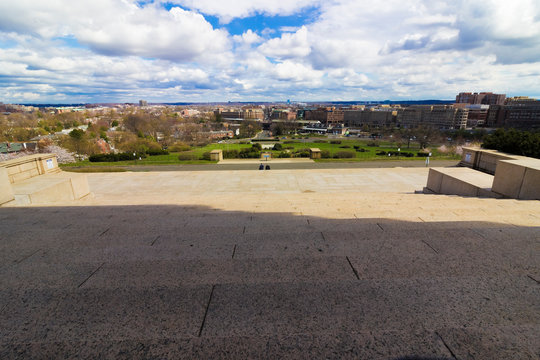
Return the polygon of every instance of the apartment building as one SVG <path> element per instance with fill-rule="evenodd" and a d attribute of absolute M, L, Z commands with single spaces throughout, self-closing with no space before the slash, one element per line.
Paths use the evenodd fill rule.
<path fill-rule="evenodd" d="M 413 105 L 397 112 L 397 121 L 402 127 L 409 128 L 413 128 L 421 126 L 426 126 L 441 129 L 459 129 L 467 127 L 468 112 L 468 108 L 456 107 L 449 105 Z"/>
<path fill-rule="evenodd" d="M 491 92 L 483 92 L 477 93 L 465 92 L 461 92 L 456 97 L 456 103 L 480 104 L 487 105 L 503 105 L 506 98 L 506 94 L 495 94 Z"/>

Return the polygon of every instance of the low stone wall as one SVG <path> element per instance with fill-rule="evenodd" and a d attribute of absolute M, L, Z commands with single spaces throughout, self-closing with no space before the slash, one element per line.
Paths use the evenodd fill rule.
<path fill-rule="evenodd" d="M 448 168 L 430 169 L 425 192 L 453 195 L 488 197 L 501 197 L 528 200 L 540 200 L 540 160 L 523 156 L 511 155 L 491 150 L 486 150 L 475 148 L 464 148 L 463 158 L 460 165 L 470 168 Z"/>
<path fill-rule="evenodd" d="M 35 154 L 3 162 L 0 162 L 0 167 L 6 169 L 9 181 L 12 184 L 34 177 L 41 175 L 58 172 L 60 171 L 55 154 Z"/>
<path fill-rule="evenodd" d="M 512 160 L 517 159 L 521 157 L 492 150 L 488 150 L 477 148 L 472 148 L 464 147 L 463 150 L 462 161 L 461 159 L 460 165 L 484 172 L 492 175 L 495 174 L 498 161 L 501 160 Z"/>
<path fill-rule="evenodd" d="M 499 193 L 506 197 L 527 200 L 540 200 L 540 160 L 534 159 L 522 159 L 520 160 L 503 160 L 498 163 L 492 188 L 492 191 Z"/>
<path fill-rule="evenodd" d="M 0 162 L 0 205 L 12 202 L 17 205 L 24 205 L 46 203 L 52 203 L 62 201 L 76 200 L 88 195 L 90 193 L 87 178 L 85 174 L 64 173 L 59 169 L 55 154 L 38 154 L 23 157 L 4 162 Z"/>

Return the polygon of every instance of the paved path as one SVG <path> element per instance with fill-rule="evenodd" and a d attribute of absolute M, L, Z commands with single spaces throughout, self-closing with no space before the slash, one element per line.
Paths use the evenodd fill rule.
<path fill-rule="evenodd" d="M 540 202 L 410 194 L 425 179 L 426 169 L 345 169 L 337 170 L 219 171 L 215 172 L 88 174 L 94 199 L 56 206 L 0 208 L 0 358 L 161 358 L 247 359 L 255 358 L 344 359 L 537 359 L 540 352 Z M 394 183 L 396 189 L 383 193 L 359 185 L 368 181 Z"/>
<path fill-rule="evenodd" d="M 425 162 L 420 160 L 412 161 L 403 160 L 399 161 L 388 160 L 386 161 L 372 161 L 350 162 L 292 162 L 288 163 L 278 162 L 270 162 L 271 170 L 280 169 L 312 169 L 316 170 L 327 169 L 344 169 L 375 168 L 414 167 L 425 167 Z M 248 161 L 247 163 L 235 162 L 236 163 L 208 164 L 160 165 L 118 166 L 129 171 L 137 172 L 160 171 L 192 171 L 243 170 L 253 170 L 258 169 L 259 161 Z M 455 166 L 460 162 L 456 160 L 436 160 L 430 162 L 430 167 L 442 167 Z"/>

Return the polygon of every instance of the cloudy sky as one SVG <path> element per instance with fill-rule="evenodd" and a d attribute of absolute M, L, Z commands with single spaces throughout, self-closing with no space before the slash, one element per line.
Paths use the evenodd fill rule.
<path fill-rule="evenodd" d="M 17 103 L 132 102 L 144 99 L 152 102 L 267 101 L 284 101 L 419 99 L 452 99 L 459 91 L 488 91 L 540 98 L 540 2 L 536 0 L 456 0 L 448 1 L 426 0 L 157 0 L 149 1 L 119 0 L 0 0 L 0 101 Z"/>

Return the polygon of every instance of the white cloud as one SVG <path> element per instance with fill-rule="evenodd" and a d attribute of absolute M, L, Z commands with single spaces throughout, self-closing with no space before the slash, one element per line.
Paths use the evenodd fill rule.
<path fill-rule="evenodd" d="M 233 1 L 211 0 L 173 0 L 172 2 L 189 8 L 198 10 L 205 14 L 212 15 L 219 17 L 222 23 L 227 23 L 236 18 L 245 18 L 256 14 L 277 15 L 290 15 L 298 12 L 307 7 L 312 7 L 320 5 L 321 0 L 297 0 L 293 1 L 287 0 L 237 0 Z"/>
<path fill-rule="evenodd" d="M 226 52 L 230 46 L 227 31 L 216 30 L 198 13 L 175 7 L 168 11 L 156 3 L 140 8 L 132 2 L 115 0 L 72 1 L 68 0 L 35 1 L 29 0 L 22 0 L 14 2 L 0 2 L 0 30 L 7 32 L 11 31 L 38 36 L 47 39 L 57 37 L 74 36 L 78 42 L 97 52 L 108 55 L 132 55 L 176 61 L 191 61 L 210 54 L 220 54 Z"/>
<path fill-rule="evenodd" d="M 174 101 L 261 100 L 294 98 L 302 100 L 417 98 L 452 98 L 458 91 L 497 91 L 517 95 L 540 96 L 540 2 L 532 0 L 487 0 L 481 4 L 463 0 L 451 2 L 440 0 L 389 0 L 382 2 L 359 0 L 303 0 L 297 1 L 241 0 L 230 2 L 211 0 L 176 0 L 172 3 L 183 5 L 167 11 L 159 0 L 138 6 L 135 0 L 51 1 L 19 0 L 0 3 L 0 101 L 23 101 L 25 95 L 38 101 L 65 99 L 72 101 L 134 101 L 142 97 L 155 101 Z M 260 14 L 267 15 L 266 30 L 242 28 L 242 35 L 231 36 L 224 28 L 215 30 L 202 14 L 215 15 L 223 21 Z M 317 18 L 290 26 L 272 26 L 271 17 L 298 14 L 313 6 L 318 7 Z M 72 48 L 70 43 L 78 43 L 82 47 Z"/>
<path fill-rule="evenodd" d="M 308 56 L 311 51 L 311 48 L 308 39 L 308 29 L 303 25 L 299 30 L 294 33 L 283 33 L 280 38 L 274 38 L 269 40 L 260 46 L 259 51 L 266 56 L 283 59 Z"/>

